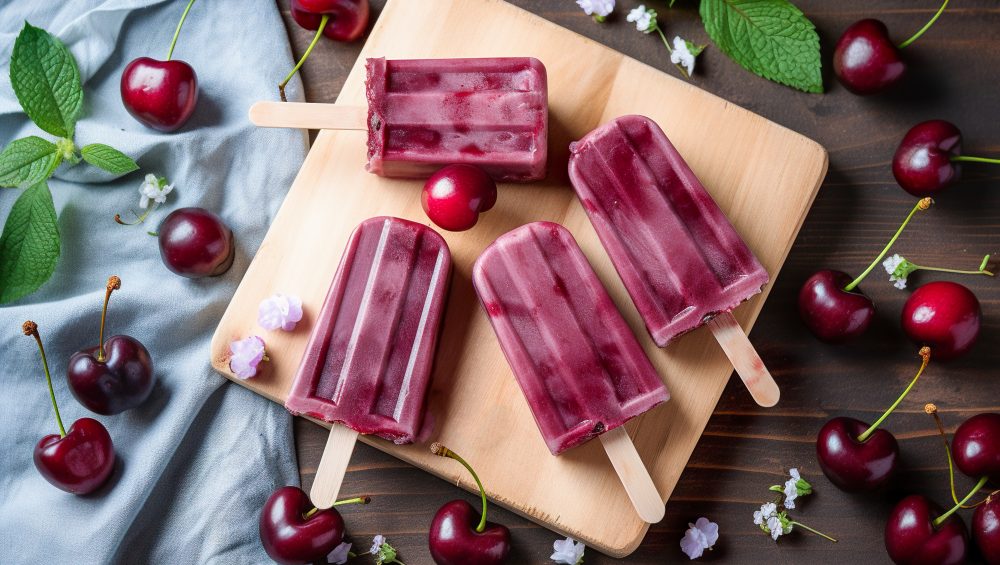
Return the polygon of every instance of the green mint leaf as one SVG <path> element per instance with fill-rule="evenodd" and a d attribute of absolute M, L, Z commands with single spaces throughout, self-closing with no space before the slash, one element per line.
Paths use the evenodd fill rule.
<path fill-rule="evenodd" d="M 26 22 L 15 42 L 11 57 L 10 72 L 11 83 L 20 104 L 30 119 L 43 130 L 58 137 L 72 137 L 76 121 L 82 107 L 83 95 L 80 76 L 75 60 L 67 48 L 57 39 L 44 30 L 36 28 Z"/>
<path fill-rule="evenodd" d="M 765 78 L 806 92 L 823 93 L 819 38 L 812 23 L 789 0 L 701 0 L 700 13 L 708 34 L 722 51 L 746 69 Z"/>
<path fill-rule="evenodd" d="M 56 144 L 36 136 L 30 136 L 11 142 L 0 154 L 0 187 L 13 187 L 29 185 L 33 185 L 47 178 L 59 163 Z"/>
<path fill-rule="evenodd" d="M 123 153 L 112 147 L 102 144 L 95 143 L 84 146 L 81 150 L 83 160 L 106 171 L 116 175 L 123 175 L 139 169 L 139 167 L 135 161 Z"/>
<path fill-rule="evenodd" d="M 55 208 L 47 183 L 42 181 L 24 190 L 13 206 L 6 220 L 0 240 L 0 303 L 10 302 L 32 293 L 50 278 L 55 269 L 60 252 L 60 240 Z"/>

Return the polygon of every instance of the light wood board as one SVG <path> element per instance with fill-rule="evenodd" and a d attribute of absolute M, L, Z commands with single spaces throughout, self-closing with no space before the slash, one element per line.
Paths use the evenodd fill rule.
<path fill-rule="evenodd" d="M 638 546 L 649 526 L 638 518 L 599 442 L 593 441 L 555 457 L 548 452 L 469 281 L 471 265 L 482 250 L 498 236 L 529 221 L 546 220 L 563 223 L 574 235 L 669 388 L 673 398 L 626 426 L 665 500 L 669 497 L 733 370 L 708 328 L 700 328 L 663 350 L 654 345 L 569 184 L 566 171 L 569 144 L 598 125 L 625 113 L 645 114 L 658 122 L 773 277 L 778 273 L 828 168 L 826 151 L 815 142 L 668 75 L 499 0 L 438 0 L 430 10 L 424 1 L 389 0 L 339 97 L 338 104 L 364 104 L 364 57 L 397 58 L 535 56 L 547 66 L 550 104 L 549 175 L 544 183 L 501 185 L 497 204 L 470 232 L 442 233 L 451 248 L 455 268 L 426 418 L 432 430 L 422 443 L 400 447 L 377 438 L 361 437 L 365 442 L 472 491 L 476 486 L 461 465 L 429 454 L 428 443 L 437 440 L 460 453 L 478 470 L 491 500 L 612 556 L 625 556 Z M 365 172 L 365 132 L 320 132 L 267 235 L 219 325 L 212 344 L 212 365 L 223 375 L 275 401 L 283 402 L 350 231 L 362 220 L 378 215 L 392 215 L 427 223 L 418 199 L 423 182 L 383 179 Z M 258 302 L 277 291 L 301 296 L 307 315 L 294 332 L 266 332 L 255 324 Z M 228 342 L 252 334 L 264 336 L 271 361 L 261 375 L 248 381 L 236 380 L 228 368 Z M 770 288 L 735 311 L 738 321 L 749 330 Z"/>

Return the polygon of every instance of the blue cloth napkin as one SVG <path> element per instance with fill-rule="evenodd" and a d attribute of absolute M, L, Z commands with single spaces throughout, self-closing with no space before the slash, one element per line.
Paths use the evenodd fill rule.
<path fill-rule="evenodd" d="M 38 292 L 0 309 L 0 555 L 0 563 L 269 563 L 258 539 L 258 515 L 268 495 L 278 486 L 298 483 L 290 416 L 279 406 L 216 375 L 209 366 L 209 339 L 306 154 L 309 143 L 304 131 L 254 128 L 246 114 L 253 101 L 277 98 L 276 84 L 294 64 L 284 26 L 275 3 L 220 0 L 196 2 L 185 24 L 173 57 L 189 62 L 199 75 L 200 99 L 192 119 L 179 131 L 168 135 L 145 128 L 126 113 L 118 93 L 122 68 L 136 56 L 164 59 L 185 1 L 75 0 L 71 2 L 0 2 L 0 147 L 24 135 L 51 137 L 29 122 L 21 111 L 9 81 L 9 60 L 14 41 L 25 20 L 58 36 L 75 55 L 84 83 L 86 105 L 76 133 L 77 146 L 95 142 L 109 143 L 137 160 L 142 170 L 118 179 L 87 165 L 63 165 L 50 182 L 62 236 L 62 253 L 54 276 Z M 136 409 L 110 417 L 92 415 L 70 395 L 64 374 L 72 352 L 97 343 L 100 310 L 107 276 L 120 275 L 123 287 L 111 300 L 108 335 L 129 334 L 149 349 L 158 381 L 149 399 Z M 49 485 L 33 467 L 32 449 L 42 436 L 57 432 L 36 347 L 19 329 L 25 319 L 37 321 L 54 375 L 55 392 L 67 427 L 81 416 L 95 417 L 109 429 L 118 455 L 115 471 L 105 487 L 88 496 L 72 496 Z M 224 276 L 193 281 L 170 273 L 161 262 L 156 239 L 148 235 L 171 209 L 198 205 L 218 213 L 234 231 L 238 247 L 234 265 Z M 166 176 L 176 189 L 143 226 L 125 227 L 113 223 L 113 215 L 139 209 L 139 187 L 146 172 Z M 19 190 L 0 188 L 0 219 L 6 218 Z M 302 99 L 297 78 L 288 91 L 291 99 Z"/>

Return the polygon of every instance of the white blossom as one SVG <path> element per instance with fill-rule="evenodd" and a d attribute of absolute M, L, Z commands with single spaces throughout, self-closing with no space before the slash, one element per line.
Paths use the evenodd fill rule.
<path fill-rule="evenodd" d="M 567 565 L 576 565 L 582 561 L 585 549 L 585 545 L 581 542 L 576 542 L 572 537 L 568 537 L 564 540 L 556 540 L 553 544 L 553 554 L 549 557 L 553 561 Z"/>
<path fill-rule="evenodd" d="M 696 55 L 698 54 L 692 52 L 689 48 L 689 43 L 680 37 L 676 35 L 673 40 L 673 49 L 670 54 L 671 62 L 684 68 L 689 76 L 693 74 L 695 65 Z"/>
<path fill-rule="evenodd" d="M 258 323 L 263 329 L 274 330 L 280 328 L 285 331 L 292 331 L 303 316 L 301 299 L 296 296 L 278 293 L 264 300 L 259 304 L 258 313 Z"/>
<path fill-rule="evenodd" d="M 710 521 L 706 518 L 702 517 L 697 520 L 694 524 L 689 523 L 689 528 L 680 542 L 681 550 L 692 560 L 702 556 L 705 549 L 711 549 L 718 540 L 719 536 L 718 529 L 718 524 Z"/>
<path fill-rule="evenodd" d="M 656 10 L 648 9 L 643 4 L 630 11 L 626 18 L 627 21 L 635 23 L 637 30 L 646 33 L 650 33 L 656 30 L 657 25 L 656 20 Z"/>
<path fill-rule="evenodd" d="M 230 350 L 232 354 L 229 364 L 230 368 L 239 379 L 245 380 L 256 376 L 258 366 L 265 356 L 265 344 L 263 339 L 258 336 L 251 336 L 241 340 L 236 340 L 230 343 Z"/>
<path fill-rule="evenodd" d="M 587 15 L 595 16 L 597 18 L 603 18 L 609 15 L 613 10 L 615 6 L 615 0 L 576 0 L 577 5 L 584 10 Z"/>
<path fill-rule="evenodd" d="M 147 209 L 151 200 L 158 204 L 162 204 L 166 201 L 166 197 L 174 188 L 173 184 L 168 184 L 165 178 L 151 174 L 147 174 L 139 190 L 140 194 L 140 208 Z"/>

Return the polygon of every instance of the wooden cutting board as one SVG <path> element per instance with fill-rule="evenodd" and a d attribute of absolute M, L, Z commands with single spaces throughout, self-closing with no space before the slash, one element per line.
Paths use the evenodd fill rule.
<path fill-rule="evenodd" d="M 532 56 L 542 60 L 548 71 L 550 115 L 549 179 L 542 183 L 500 186 L 498 204 L 467 233 L 442 233 L 451 248 L 455 267 L 426 418 L 431 429 L 423 443 L 401 447 L 376 438 L 362 437 L 365 442 L 472 491 L 476 486 L 460 465 L 429 453 L 427 444 L 437 439 L 463 455 L 478 471 L 492 501 L 611 556 L 626 556 L 638 546 L 649 526 L 638 518 L 599 442 L 594 441 L 555 457 L 548 452 L 472 288 L 469 271 L 480 252 L 498 236 L 529 221 L 548 220 L 564 224 L 574 235 L 672 393 L 671 400 L 629 423 L 627 428 L 665 500 L 669 497 L 733 370 L 707 328 L 698 329 L 664 350 L 655 347 L 569 184 L 566 170 L 569 144 L 598 125 L 623 114 L 642 113 L 658 122 L 773 277 L 777 275 L 827 170 L 827 154 L 819 144 L 675 78 L 499 0 L 438 0 L 430 10 L 425 2 L 389 0 L 338 99 L 338 104 L 364 104 L 364 57 L 402 58 Z M 360 221 L 376 215 L 392 215 L 428 223 L 418 200 L 422 181 L 386 180 L 365 172 L 365 132 L 320 132 L 269 231 L 219 325 L 212 344 L 212 366 L 230 379 L 228 342 L 254 333 L 265 337 L 271 361 L 257 378 L 239 383 L 279 403 L 283 401 L 350 232 Z M 295 332 L 266 332 L 255 324 L 258 302 L 277 291 L 301 296 L 306 314 Z M 770 288 L 736 310 L 738 320 L 749 330 Z"/>

